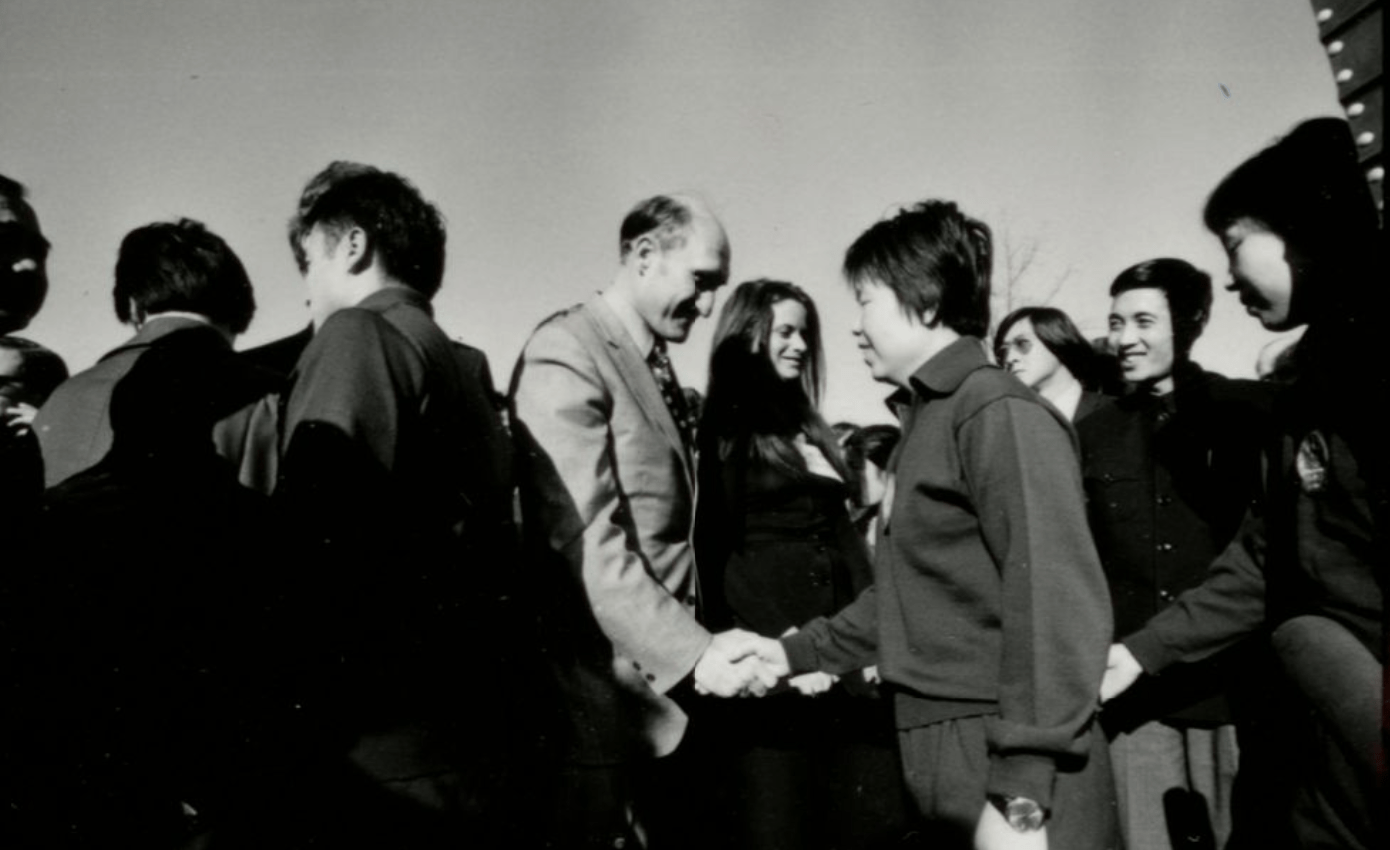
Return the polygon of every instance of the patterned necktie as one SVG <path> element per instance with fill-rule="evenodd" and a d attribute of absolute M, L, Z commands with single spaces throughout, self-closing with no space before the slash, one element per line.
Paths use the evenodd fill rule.
<path fill-rule="evenodd" d="M 685 447 L 689 449 L 693 443 L 694 424 L 683 392 L 676 377 L 664 340 L 657 339 L 647 359 L 648 364 L 655 378 L 663 399 L 677 427 Z"/>

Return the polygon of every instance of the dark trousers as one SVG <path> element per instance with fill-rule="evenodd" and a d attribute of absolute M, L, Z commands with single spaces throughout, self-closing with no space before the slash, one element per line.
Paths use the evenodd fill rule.
<path fill-rule="evenodd" d="M 905 778 L 923 823 L 924 845 L 943 850 L 972 847 L 974 833 L 985 804 L 989 762 L 986 735 L 986 717 L 967 717 L 899 731 L 899 742 Z M 1049 846 L 1069 850 L 1112 850 L 1121 846 L 1113 781 L 1106 741 L 1097 728 L 1092 734 L 1091 753 L 1084 767 L 1076 771 L 1057 771 L 1047 829 Z"/>
<path fill-rule="evenodd" d="M 662 758 L 608 765 L 565 764 L 559 769 L 557 780 L 548 792 L 550 820 L 545 829 L 547 850 L 640 850 L 709 850 L 719 839 L 720 819 L 716 817 L 712 751 L 698 724 L 692 722 L 681 745 L 671 754 Z"/>

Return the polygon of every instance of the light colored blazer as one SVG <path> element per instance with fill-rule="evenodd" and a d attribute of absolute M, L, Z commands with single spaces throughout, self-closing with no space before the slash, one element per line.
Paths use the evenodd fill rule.
<path fill-rule="evenodd" d="M 511 397 L 529 552 L 536 558 L 538 594 L 545 602 L 541 620 L 543 646 L 563 696 L 569 757 L 582 763 L 612 763 L 672 752 L 684 733 L 688 718 L 666 693 L 691 672 L 711 638 L 697 618 L 699 591 L 693 545 L 694 485 L 693 462 L 642 353 L 607 303 L 598 296 L 541 324 L 526 345 L 513 377 Z"/>

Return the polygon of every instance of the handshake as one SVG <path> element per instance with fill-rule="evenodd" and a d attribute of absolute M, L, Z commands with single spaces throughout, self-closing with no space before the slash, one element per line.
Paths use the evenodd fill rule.
<path fill-rule="evenodd" d="M 789 663 L 780 641 L 740 629 L 733 629 L 715 635 L 694 668 L 694 682 L 697 693 L 724 697 L 753 695 L 761 696 L 789 673 Z"/>

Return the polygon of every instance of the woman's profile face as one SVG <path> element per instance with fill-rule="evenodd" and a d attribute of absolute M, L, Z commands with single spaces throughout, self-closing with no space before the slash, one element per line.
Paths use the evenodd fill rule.
<path fill-rule="evenodd" d="M 1057 358 L 1037 336 L 1031 320 L 1024 318 L 1014 323 L 1008 330 L 997 354 L 999 365 L 1016 376 L 1028 387 L 1037 390 L 1064 367 Z"/>
<path fill-rule="evenodd" d="M 1266 329 L 1282 331 L 1293 326 L 1291 311 L 1293 296 L 1292 270 L 1287 260 L 1284 241 L 1260 222 L 1247 218 L 1236 221 L 1222 232 L 1221 239 L 1229 260 L 1231 281 L 1226 288 L 1239 294 L 1241 303 L 1249 314 L 1257 318 Z"/>
<path fill-rule="evenodd" d="M 807 312 L 801 303 L 791 299 L 784 299 L 774 303 L 772 307 L 772 319 L 767 346 L 767 352 L 777 375 L 784 380 L 798 380 L 805 369 L 810 352 L 807 337 Z"/>

